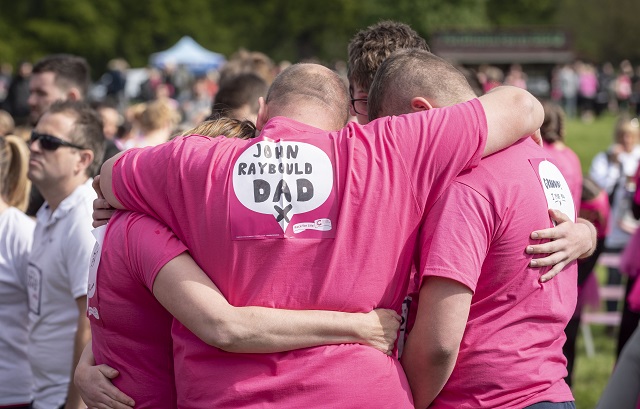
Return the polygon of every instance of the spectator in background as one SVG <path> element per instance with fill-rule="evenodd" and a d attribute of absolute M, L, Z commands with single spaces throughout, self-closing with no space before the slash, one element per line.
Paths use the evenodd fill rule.
<path fill-rule="evenodd" d="M 135 132 L 133 137 L 123 145 L 123 149 L 136 148 L 150 146 L 154 146 L 168 141 L 173 134 L 175 128 L 179 122 L 179 115 L 175 108 L 162 99 L 146 103 L 133 119 Z"/>
<path fill-rule="evenodd" d="M 616 78 L 614 88 L 616 96 L 619 112 L 624 113 L 628 112 L 632 93 L 632 78 L 634 74 L 633 68 L 631 64 L 628 60 L 623 60 L 620 64 L 620 71 Z"/>
<path fill-rule="evenodd" d="M 105 102 L 118 108 L 118 110 L 123 110 L 126 103 L 125 95 L 126 79 L 126 72 L 129 67 L 128 63 L 124 59 L 119 58 L 108 61 L 107 70 L 100 80 L 100 81 L 106 88 Z"/>
<path fill-rule="evenodd" d="M 30 188 L 30 183 L 27 177 L 29 154 L 28 146 L 19 138 L 12 135 L 0 138 L 0 232 L 0 307 L 0 396 L 0 407 L 21 408 L 28 409 L 32 398 L 32 375 L 27 354 L 29 313 L 27 298 L 27 270 L 28 258 L 31 248 L 35 223 L 23 213 L 27 206 Z"/>
<path fill-rule="evenodd" d="M 138 101 L 145 102 L 150 101 L 156 98 L 156 87 L 160 84 L 164 82 L 164 79 L 161 71 L 153 67 L 149 67 L 147 70 L 148 75 L 146 80 L 141 83 L 138 96 Z"/>
<path fill-rule="evenodd" d="M 95 239 L 91 233 L 92 201 L 97 197 L 91 186 L 91 177 L 99 169 L 104 152 L 104 140 L 101 121 L 97 113 L 84 103 L 76 101 L 60 101 L 51 105 L 38 122 L 32 134 L 30 145 L 29 178 L 47 200 L 37 213 L 33 245 L 27 270 L 30 328 L 29 339 L 29 358 L 34 378 L 34 409 L 54 409 L 63 406 L 75 409 L 84 407 L 75 387 L 70 381 L 73 371 L 83 349 L 90 338 L 89 323 L 86 317 L 88 268 Z"/>
<path fill-rule="evenodd" d="M 14 132 L 15 126 L 14 120 L 12 116 L 6 111 L 0 109 L 0 137 L 3 137 Z"/>
<path fill-rule="evenodd" d="M 526 83 L 527 77 L 525 73 L 524 73 L 520 64 L 512 64 L 510 67 L 508 72 L 505 78 L 505 85 L 510 85 L 518 87 L 523 89 L 527 89 L 527 81 Z"/>
<path fill-rule="evenodd" d="M 95 108 L 102 120 L 103 128 L 103 132 L 105 139 L 105 151 L 102 163 L 122 150 L 115 144 L 115 139 L 118 132 L 118 128 L 122 121 L 119 112 L 112 106 L 107 103 L 97 104 Z"/>
<path fill-rule="evenodd" d="M 276 75 L 276 66 L 271 58 L 265 54 L 260 52 L 253 52 L 245 50 L 238 50 L 222 68 L 220 72 L 220 82 L 221 84 L 228 79 L 243 73 L 254 73 L 260 77 L 269 85 L 272 83 Z"/>
<path fill-rule="evenodd" d="M 483 85 L 483 91 L 486 93 L 492 89 L 502 85 L 504 78 L 504 74 L 500 68 L 493 66 L 484 66 L 481 70 L 481 82 Z"/>
<path fill-rule="evenodd" d="M 577 114 L 577 101 L 579 86 L 579 77 L 571 64 L 566 64 L 558 71 L 558 80 L 562 96 L 561 99 L 563 108 L 566 114 L 570 118 L 575 118 Z"/>
<path fill-rule="evenodd" d="M 35 124 L 48 108 L 56 101 L 79 101 L 85 99 L 90 83 L 90 68 L 86 60 L 82 57 L 64 54 L 46 56 L 34 65 L 32 75 L 29 82 L 29 96 L 28 100 L 31 123 Z"/>
<path fill-rule="evenodd" d="M 595 68 L 592 64 L 584 63 L 577 64 L 579 84 L 579 100 L 580 116 L 583 121 L 589 122 L 593 119 L 595 107 L 595 100 L 597 92 L 598 82 Z"/>
<path fill-rule="evenodd" d="M 213 99 L 209 89 L 208 82 L 206 77 L 198 77 L 193 83 L 190 90 L 184 98 L 180 102 L 181 110 L 184 115 L 183 125 L 187 126 L 194 126 L 200 123 L 208 117 L 211 113 L 211 108 Z"/>
<path fill-rule="evenodd" d="M 636 118 L 631 118 L 627 115 L 621 115 L 616 124 L 614 132 L 614 142 L 607 151 L 596 154 L 592 161 L 589 174 L 594 181 L 608 193 L 611 210 L 609 223 L 610 231 L 605 240 L 605 248 L 607 252 L 620 253 L 625 246 L 637 224 L 634 219 L 630 217 L 628 202 L 624 198 L 629 195 L 630 182 L 637 169 L 640 158 L 640 127 Z M 618 285 L 623 281 L 618 268 L 614 267 L 608 267 L 608 273 L 607 284 L 612 285 Z M 616 311 L 618 305 L 617 301 L 607 301 L 607 310 Z"/>
<path fill-rule="evenodd" d="M 268 85 L 262 78 L 253 73 L 244 73 L 228 79 L 220 84 L 220 88 L 214 99 L 211 109 L 211 118 L 216 119 L 222 117 L 227 117 L 241 120 L 245 119 L 249 120 L 255 124 L 257 117 L 259 107 L 258 98 L 266 96 Z"/>
<path fill-rule="evenodd" d="M 29 82 L 29 94 L 28 99 L 30 124 L 35 125 L 42 114 L 56 101 L 79 101 L 85 99 L 90 83 L 90 68 L 85 58 L 66 54 L 55 54 L 43 58 L 35 64 Z M 29 216 L 34 216 L 45 200 L 33 184 L 29 206 L 26 212 Z"/>
<path fill-rule="evenodd" d="M 7 95 L 8 90 L 12 79 L 13 66 L 8 63 L 0 63 L 0 106 L 2 106 Z"/>
<path fill-rule="evenodd" d="M 600 399 L 597 408 L 602 409 L 614 408 L 619 409 L 635 409 L 639 407 L 640 379 L 640 330 L 637 325 L 640 314 L 640 282 L 638 278 L 640 267 L 637 256 L 640 249 L 640 238 L 637 236 L 640 232 L 636 232 L 635 236 L 629 244 L 635 246 L 624 251 L 631 256 L 626 261 L 624 256 L 620 267 L 631 277 L 636 277 L 628 282 L 625 300 L 627 301 L 623 313 L 621 327 L 621 336 L 623 331 L 622 325 L 627 324 L 624 329 L 626 338 L 624 344 L 618 346 L 619 356 L 613 373 Z M 635 218 L 640 220 L 640 168 L 634 178 L 636 189 L 635 194 L 631 200 L 631 207 Z"/>
<path fill-rule="evenodd" d="M 582 309 L 588 305 L 598 308 L 600 304 L 598 293 L 598 284 L 593 270 L 597 262 L 599 256 L 603 251 L 605 238 L 608 232 L 608 227 L 610 208 L 608 197 L 605 190 L 598 186 L 588 175 L 583 180 L 579 216 L 590 221 L 595 227 L 597 234 L 597 243 L 594 253 L 585 259 L 578 260 L 578 299 L 575 311 L 565 330 L 567 339 L 563 347 L 563 352 L 567 360 L 567 375 L 564 380 L 572 387 L 572 379 L 576 357 L 575 352 L 577 335 L 580 327 Z"/>
<path fill-rule="evenodd" d="M 3 108 L 10 113 L 18 125 L 24 125 L 29 123 L 30 105 L 28 101 L 30 96 L 30 77 L 32 73 L 32 63 L 24 61 L 20 63 L 17 74 L 12 80 L 9 86 L 6 97 L 3 104 Z"/>
<path fill-rule="evenodd" d="M 615 76 L 613 65 L 609 62 L 605 62 L 601 67 L 597 74 L 598 84 L 598 89 L 595 101 L 595 113 L 596 117 L 608 110 L 610 112 L 617 112 L 617 103 L 614 90 Z"/>
<path fill-rule="evenodd" d="M 632 80 L 632 91 L 631 100 L 633 107 L 633 113 L 635 117 L 640 117 L 640 65 L 637 65 Z"/>
<path fill-rule="evenodd" d="M 576 212 L 578 212 L 580 205 L 580 199 L 582 192 L 582 169 L 580 161 L 577 155 L 564 143 L 565 131 L 565 122 L 564 113 L 562 109 L 557 103 L 546 101 L 542 103 L 545 114 L 545 118 L 540 130 L 542 138 L 544 142 L 544 149 L 556 160 L 556 164 L 565 178 L 572 194 Z"/>

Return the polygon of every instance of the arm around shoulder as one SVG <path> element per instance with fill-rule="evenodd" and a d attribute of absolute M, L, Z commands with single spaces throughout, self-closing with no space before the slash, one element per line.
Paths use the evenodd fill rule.
<path fill-rule="evenodd" d="M 408 338 L 402 357 L 402 364 L 410 384 L 416 408 L 424 408 L 428 407 L 445 385 L 451 374 L 458 356 L 459 348 L 467 322 L 473 292 L 466 286 L 456 281 L 441 277 L 429 277 L 424 280 L 420 292 L 418 311 L 415 325 Z"/>
<path fill-rule="evenodd" d="M 541 104 L 532 94 L 521 88 L 510 86 L 500 86 L 479 98 L 484 110 L 487 123 L 487 141 L 484 154 L 486 156 L 505 148 L 525 136 L 532 135 L 542 124 L 544 117 L 544 112 Z"/>
<path fill-rule="evenodd" d="M 102 166 L 100 174 L 100 182 L 99 186 L 102 193 L 111 206 L 117 209 L 125 209 L 116 197 L 113 191 L 112 184 L 113 167 L 116 162 L 125 152 L 120 152 L 120 153 L 107 160 Z"/>

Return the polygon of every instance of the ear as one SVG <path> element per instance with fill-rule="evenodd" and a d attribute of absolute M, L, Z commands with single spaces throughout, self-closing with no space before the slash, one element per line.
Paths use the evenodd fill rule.
<path fill-rule="evenodd" d="M 80 159 L 76 165 L 76 173 L 85 172 L 87 168 L 91 165 L 94 159 L 94 152 L 88 149 L 84 149 L 79 151 Z"/>
<path fill-rule="evenodd" d="M 268 108 L 265 101 L 263 97 L 259 97 L 258 101 L 259 105 L 259 108 L 256 121 L 256 130 L 261 131 L 264 125 L 265 125 L 269 118 L 268 113 Z"/>
<path fill-rule="evenodd" d="M 415 97 L 411 99 L 411 106 L 412 112 L 424 111 L 429 110 L 433 108 L 432 104 L 426 99 L 422 97 Z"/>
<path fill-rule="evenodd" d="M 71 101 L 79 101 L 82 99 L 80 91 L 77 88 L 73 87 L 67 92 L 67 99 Z"/>

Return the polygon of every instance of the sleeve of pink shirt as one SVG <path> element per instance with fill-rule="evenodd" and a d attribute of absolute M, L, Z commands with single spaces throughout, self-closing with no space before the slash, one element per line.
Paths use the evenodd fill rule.
<path fill-rule="evenodd" d="M 183 243 L 163 224 L 148 216 L 136 214 L 127 221 L 127 228 L 126 243 L 131 272 L 140 283 L 152 291 L 155 278 L 164 265 L 187 250 Z"/>
<path fill-rule="evenodd" d="M 177 138 L 170 142 L 153 147 L 140 149 L 130 149 L 114 163 L 112 175 L 112 187 L 114 194 L 126 209 L 143 213 L 160 220 L 168 221 L 176 218 L 175 209 L 170 206 L 172 200 L 181 200 L 182 188 L 175 183 L 187 182 L 191 180 L 201 180 L 200 175 L 206 177 L 211 164 L 211 158 L 206 154 L 211 144 L 211 138 L 195 136 Z M 187 167 L 189 171 L 189 178 L 182 176 Z M 199 184 L 204 188 L 204 183 Z"/>
<path fill-rule="evenodd" d="M 487 122 L 480 100 L 475 99 L 464 103 L 448 107 L 429 110 L 418 114 L 404 115 L 391 118 L 391 130 L 394 135 L 400 155 L 405 164 L 407 174 L 419 204 L 424 206 L 428 212 L 432 205 L 456 176 L 464 170 L 476 167 L 482 157 L 487 137 Z"/>
<path fill-rule="evenodd" d="M 490 203 L 473 189 L 459 182 L 454 182 L 434 205 L 427 217 L 419 237 L 420 261 L 420 267 L 417 280 L 420 287 L 424 278 L 431 276 L 441 277 L 454 280 L 466 286 L 475 292 L 476 286 L 492 239 L 495 226 L 499 225 L 499 219 Z"/>

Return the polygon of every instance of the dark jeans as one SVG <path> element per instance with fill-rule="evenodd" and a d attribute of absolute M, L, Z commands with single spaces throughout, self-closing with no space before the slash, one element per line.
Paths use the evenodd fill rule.
<path fill-rule="evenodd" d="M 572 401 L 568 402 L 541 402 L 528 406 L 523 409 L 575 409 L 575 402 Z"/>

